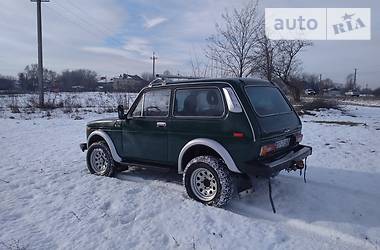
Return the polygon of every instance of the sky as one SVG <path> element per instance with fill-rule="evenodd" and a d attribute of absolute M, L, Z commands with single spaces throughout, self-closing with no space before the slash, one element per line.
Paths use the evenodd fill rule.
<path fill-rule="evenodd" d="M 43 3 L 43 23 L 44 67 L 60 72 L 66 69 L 86 68 L 97 71 L 100 75 L 115 76 L 122 73 L 137 74 L 152 71 L 151 55 L 154 50 L 158 56 L 156 73 L 168 70 L 175 74 L 191 74 L 191 60 L 195 58 L 202 60 L 208 37 L 215 33 L 215 23 L 221 21 L 221 14 L 234 8 L 242 8 L 248 0 L 189 0 L 183 1 L 169 0 L 52 0 L 48 3 Z M 320 75 L 324 78 L 329 78 L 339 83 L 344 83 L 347 75 L 358 68 L 358 82 L 363 88 L 367 85 L 372 88 L 380 87 L 380 17 L 375 16 L 380 12 L 380 4 L 378 0 L 345 1 L 331 0 L 310 1 L 306 0 L 261 0 L 258 5 L 262 11 L 267 7 L 340 8 L 371 8 L 372 26 L 372 37 L 370 41 L 315 41 L 313 46 L 307 49 L 300 55 L 303 71 Z M 36 4 L 26 0 L 0 0 L 0 74 L 16 76 L 26 65 L 37 62 L 36 13 Z"/>

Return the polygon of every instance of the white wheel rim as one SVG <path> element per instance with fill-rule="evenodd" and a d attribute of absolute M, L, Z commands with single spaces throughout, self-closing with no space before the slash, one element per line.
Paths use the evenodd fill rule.
<path fill-rule="evenodd" d="M 216 196 L 218 189 L 216 178 L 212 172 L 205 168 L 198 168 L 192 172 L 190 179 L 191 185 L 192 190 L 196 197 L 203 201 L 211 201 Z"/>
<path fill-rule="evenodd" d="M 109 162 L 103 149 L 99 148 L 95 148 L 92 152 L 90 158 L 90 160 L 91 166 L 96 173 L 101 174 L 105 172 L 109 165 Z"/>

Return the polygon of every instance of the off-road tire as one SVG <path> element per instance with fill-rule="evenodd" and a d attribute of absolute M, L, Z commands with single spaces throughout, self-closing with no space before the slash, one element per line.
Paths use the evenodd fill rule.
<path fill-rule="evenodd" d="M 189 197 L 204 204 L 217 207 L 221 207 L 227 204 L 233 197 L 235 193 L 235 185 L 233 181 L 231 173 L 225 164 L 222 159 L 212 156 L 198 156 L 191 160 L 187 165 L 184 171 L 183 176 L 183 185 L 185 186 L 187 193 Z M 194 171 L 197 171 L 197 169 L 206 169 L 212 173 L 213 177 L 216 181 L 217 190 L 216 191 L 216 195 L 210 200 L 206 201 L 201 199 L 197 196 L 193 190 L 192 186 L 194 186 L 192 180 Z"/>
<path fill-rule="evenodd" d="M 91 174 L 93 174 L 101 176 L 106 176 L 110 177 L 114 175 L 116 169 L 114 160 L 113 159 L 110 151 L 106 143 L 102 141 L 91 144 L 87 151 L 87 155 L 86 158 L 87 162 L 87 166 Z M 104 171 L 96 171 L 94 167 L 91 164 L 91 155 L 95 149 L 96 151 L 97 149 L 102 151 L 103 153 L 104 151 L 104 160 L 108 162 Z"/>

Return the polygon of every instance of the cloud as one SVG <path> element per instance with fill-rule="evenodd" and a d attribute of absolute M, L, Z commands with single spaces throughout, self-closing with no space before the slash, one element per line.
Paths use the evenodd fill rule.
<path fill-rule="evenodd" d="M 157 62 L 157 73 L 167 69 L 174 73 L 188 74 L 191 70 L 190 60 L 195 54 L 202 55 L 206 44 L 206 38 L 215 32 L 215 22 L 220 22 L 222 13 L 226 10 L 232 11 L 234 7 L 241 8 L 248 0 L 195 0 L 189 1 L 161 0 L 159 5 L 155 0 L 68 0 L 64 1 L 52 1 L 43 4 L 44 66 L 57 71 L 78 68 L 88 68 L 110 76 L 126 73 L 138 73 L 151 70 L 151 55 L 154 50 L 159 58 Z M 320 74 L 342 83 L 345 77 L 354 68 L 358 68 L 358 82 L 369 83 L 371 87 L 379 84 L 379 74 L 365 72 L 378 72 L 380 52 L 378 45 L 380 39 L 379 18 L 373 20 L 372 41 L 362 42 L 353 41 L 341 42 L 316 42 L 314 46 L 302 54 L 303 64 L 305 71 Z M 0 0 L 0 31 L 0 74 L 17 75 L 26 65 L 37 61 L 36 16 L 35 4 L 28 1 Z M 300 0 L 289 1 L 268 0 L 260 2 L 260 7 L 331 7 L 345 7 L 344 5 L 355 4 L 354 0 L 348 0 L 344 4 L 337 1 L 322 0 L 315 6 Z M 371 0 L 363 0 L 363 4 L 372 8 L 373 13 L 380 11 L 380 4 Z M 330 69 L 334 64 L 334 70 Z"/>
<path fill-rule="evenodd" d="M 149 41 L 146 39 L 137 37 L 133 37 L 126 40 L 125 44 L 123 46 L 116 48 L 107 47 L 103 46 L 86 46 L 82 47 L 82 51 L 89 52 L 93 54 L 98 54 L 117 57 L 121 57 L 143 62 L 149 61 L 149 59 L 152 54 L 153 49 L 152 48 Z"/>
<path fill-rule="evenodd" d="M 143 18 L 145 19 L 144 26 L 147 30 L 148 29 L 152 28 L 168 20 L 167 18 L 163 17 L 157 17 L 149 19 L 145 17 Z"/>
<path fill-rule="evenodd" d="M 151 55 L 153 51 L 153 49 L 149 41 L 149 40 L 142 38 L 137 37 L 133 37 L 128 39 L 123 47 L 126 50 L 130 52 L 138 54 L 139 56 L 143 56 L 147 57 Z"/>
<path fill-rule="evenodd" d="M 97 46 L 92 47 L 88 46 L 89 47 L 83 47 L 82 50 L 88 52 L 96 54 L 108 55 L 113 56 L 123 57 L 127 58 L 131 58 L 131 55 L 126 51 L 122 49 L 118 49 L 106 47 L 95 47 Z"/>
<path fill-rule="evenodd" d="M 70 4 L 74 1 L 70 0 L 62 2 L 54 1 L 42 4 L 43 24 L 43 38 L 44 66 L 57 71 L 75 67 L 86 68 L 90 68 L 96 70 L 105 68 L 100 66 L 101 56 L 95 56 L 81 49 L 83 46 L 98 46 L 105 43 L 106 39 L 117 32 L 125 21 L 127 16 L 125 11 L 120 10 L 117 0 L 82 0 L 80 4 L 77 4 L 80 9 Z M 23 70 L 26 65 L 37 62 L 36 16 L 35 3 L 28 1 L 2 0 L 0 4 L 0 14 L 1 18 L 0 27 L 2 33 L 0 41 L 1 55 L 2 61 L 7 61 L 6 65 L 0 64 L 0 74 L 10 74 L 14 75 Z M 116 66 L 114 70 L 118 70 Z"/>

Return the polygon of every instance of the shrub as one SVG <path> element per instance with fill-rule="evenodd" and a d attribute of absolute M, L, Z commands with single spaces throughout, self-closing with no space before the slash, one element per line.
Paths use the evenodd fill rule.
<path fill-rule="evenodd" d="M 58 94 L 50 95 L 49 94 L 44 97 L 46 97 L 45 100 L 43 109 L 45 110 L 49 110 L 63 107 L 63 102 L 58 100 Z M 34 95 L 30 97 L 28 101 L 27 107 L 40 108 L 41 108 L 39 104 L 39 97 L 38 95 Z"/>
<path fill-rule="evenodd" d="M 304 102 L 301 104 L 299 109 L 298 112 L 301 113 L 301 114 L 307 112 L 305 111 L 310 111 L 324 109 L 336 109 L 340 110 L 340 108 L 337 101 L 335 100 L 326 99 L 320 98 L 316 98 L 309 102 Z"/>
<path fill-rule="evenodd" d="M 11 96 L 11 103 L 7 106 L 11 109 L 11 113 L 21 113 L 20 109 L 19 109 L 20 107 L 18 98 L 15 96 Z"/>
<path fill-rule="evenodd" d="M 378 88 L 373 91 L 374 96 L 379 97 L 380 97 L 380 88 Z"/>

